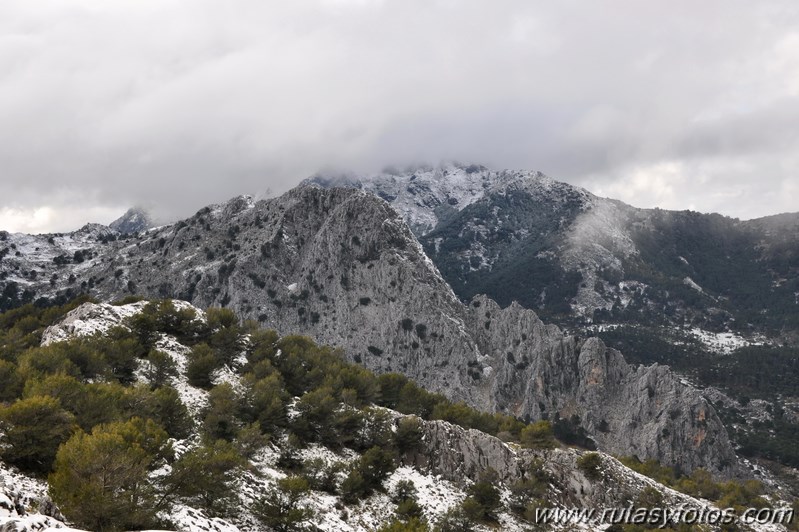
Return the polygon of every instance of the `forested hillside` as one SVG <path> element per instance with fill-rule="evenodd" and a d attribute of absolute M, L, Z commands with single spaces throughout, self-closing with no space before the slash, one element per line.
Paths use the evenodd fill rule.
<path fill-rule="evenodd" d="M 577 442 L 567 426 L 541 421 L 528 424 L 507 415 L 483 413 L 426 391 L 398 373 L 377 375 L 343 360 L 339 352 L 300 336 L 282 337 L 219 307 L 202 312 L 184 303 L 165 300 L 149 302 L 131 298 L 116 305 L 84 304 L 85 298 L 61 307 L 40 308 L 29 305 L 0 315 L 0 469 L 7 480 L 6 495 L 19 502 L 5 522 L 31 528 L 36 521 L 54 526 L 65 520 L 88 530 L 130 530 L 156 528 L 224 531 L 273 529 L 278 530 L 486 530 L 496 527 L 519 531 L 530 525 L 537 507 L 570 504 L 617 504 L 656 500 L 693 505 L 699 502 L 635 474 L 609 456 L 565 447 L 554 436 Z M 696 496 L 712 484 L 721 502 L 766 505 L 761 484 L 714 483 L 699 470 L 695 475 L 668 483 Z M 654 477 L 657 470 L 630 459 L 628 465 Z M 44 479 L 51 499 L 32 498 Z M 40 513 L 18 509 L 35 505 Z"/>

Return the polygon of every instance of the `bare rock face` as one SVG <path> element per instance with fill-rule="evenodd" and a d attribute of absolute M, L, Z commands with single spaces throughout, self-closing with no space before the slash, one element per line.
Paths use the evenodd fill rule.
<path fill-rule="evenodd" d="M 572 448 L 528 449 L 503 442 L 497 438 L 475 430 L 470 430 L 442 421 L 429 421 L 422 424 L 423 434 L 422 443 L 417 451 L 406 454 L 403 458 L 406 465 L 434 474 L 457 484 L 464 485 L 477 480 L 489 469 L 494 471 L 499 482 L 507 486 L 520 481 L 545 478 L 549 486 L 548 499 L 571 507 L 623 507 L 636 498 L 647 488 L 654 489 L 661 493 L 666 504 L 700 507 L 702 503 L 696 499 L 662 486 L 651 479 L 635 473 L 607 454 L 599 453 L 601 466 L 598 478 L 588 479 L 578 465 L 578 460 L 586 452 Z"/>
<path fill-rule="evenodd" d="M 42 336 L 42 345 L 47 345 L 57 342 L 66 340 L 74 336 L 82 336 L 97 333 L 104 333 L 110 328 L 119 324 L 127 317 L 144 307 L 144 301 L 125 307 L 121 307 L 108 304 L 84 304 L 69 312 L 62 321 L 46 328 Z"/>
<path fill-rule="evenodd" d="M 631 368 L 618 352 L 607 348 L 598 340 L 565 336 L 557 327 L 543 324 L 535 313 L 515 305 L 502 309 L 487 297 L 477 297 L 469 306 L 462 304 L 425 254 L 402 217 L 387 202 L 359 190 L 301 186 L 276 199 L 256 202 L 244 196 L 222 205 L 205 208 L 189 219 L 133 237 L 95 246 L 90 260 L 71 270 L 92 294 L 105 301 L 133 293 L 186 300 L 200 307 L 225 305 L 284 334 L 308 334 L 319 342 L 342 347 L 345 357 L 378 372 L 398 371 L 417 381 L 422 386 L 486 410 L 500 410 L 527 418 L 577 415 L 600 447 L 616 454 L 651 458 L 689 470 L 701 466 L 718 472 L 729 468 L 736 458 L 716 414 L 695 391 L 679 383 L 665 367 Z M 57 292 L 71 273 L 66 271 L 41 289 Z"/>
<path fill-rule="evenodd" d="M 442 475 L 448 480 L 459 483 L 468 480 L 476 481 L 488 469 L 492 469 L 497 473 L 500 480 L 507 481 L 523 478 L 521 461 L 517 460 L 517 455 L 508 445 L 497 438 L 473 429 L 467 429 L 442 421 L 429 421 L 423 423 L 423 444 L 417 452 L 409 453 L 405 458 L 406 464 L 419 468 L 425 468 L 431 472 Z"/>
<path fill-rule="evenodd" d="M 619 352 L 606 346 L 597 338 L 580 339 L 563 335 L 557 327 L 543 324 L 534 313 L 515 304 L 503 309 L 490 299 L 482 296 L 474 299 L 470 308 L 469 330 L 473 331 L 481 352 L 493 354 L 486 362 L 491 368 L 490 376 L 491 400 L 496 409 L 535 419 L 556 414 L 563 418 L 578 415 L 583 426 L 602 449 L 614 454 L 653 458 L 663 463 L 677 465 L 688 470 L 713 464 L 719 469 L 729 468 L 737 461 L 724 428 L 714 411 L 697 390 L 683 384 L 665 366 L 629 366 Z"/>

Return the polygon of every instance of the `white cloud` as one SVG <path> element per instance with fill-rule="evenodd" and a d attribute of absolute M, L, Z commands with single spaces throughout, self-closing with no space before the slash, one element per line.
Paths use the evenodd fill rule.
<path fill-rule="evenodd" d="M 679 162 L 673 161 L 657 163 L 653 165 L 635 167 L 624 173 L 616 180 L 607 184 L 587 183 L 588 187 L 595 190 L 597 194 L 621 200 L 630 203 L 636 203 L 640 206 L 647 207 L 658 207 L 668 209 L 683 208 L 687 176 L 686 168 Z"/>
<path fill-rule="evenodd" d="M 6 207 L 0 208 L 0 227 L 10 232 L 17 232 L 33 234 L 55 232 L 67 232 L 82 226 L 89 221 L 108 224 L 123 214 L 124 209 L 103 207 L 93 207 L 86 209 L 77 209 L 73 206 L 59 207 L 42 206 L 33 208 L 20 208 Z"/>
<path fill-rule="evenodd" d="M 497 166 L 537 168 L 559 179 L 618 192 L 629 203 L 710 210 L 746 217 L 799 208 L 772 191 L 794 179 L 793 154 L 799 152 L 797 36 L 798 6 L 788 1 L 759 4 L 741 0 L 704 2 L 615 0 L 598 5 L 568 2 L 401 0 L 257 0 L 148 0 L 35 2 L 8 0 L 0 6 L 0 208 L 33 217 L 37 209 L 76 210 L 76 226 L 88 220 L 89 209 L 148 203 L 163 217 L 179 217 L 236 194 L 272 189 L 280 193 L 323 166 L 370 170 L 391 163 L 452 158 Z M 45 230 L 69 216 L 61 214 L 37 225 Z"/>
<path fill-rule="evenodd" d="M 769 155 L 765 156 L 712 158 L 697 160 L 673 160 L 624 168 L 611 177 L 605 175 L 589 176 L 581 184 L 596 194 L 621 200 L 639 207 L 650 208 L 657 207 L 672 210 L 694 210 L 702 212 L 718 212 L 729 216 L 746 219 L 784 212 L 796 212 L 798 207 L 796 199 L 799 195 L 799 180 L 792 177 L 775 180 L 774 175 L 790 174 L 792 165 L 799 164 L 799 157 L 791 157 L 780 162 L 780 169 L 775 169 Z"/>

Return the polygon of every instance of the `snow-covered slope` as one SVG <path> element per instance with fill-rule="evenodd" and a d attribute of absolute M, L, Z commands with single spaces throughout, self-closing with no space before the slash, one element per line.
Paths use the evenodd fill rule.
<path fill-rule="evenodd" d="M 428 233 L 444 220 L 483 197 L 488 189 L 515 179 L 526 178 L 533 180 L 547 180 L 540 172 L 529 171 L 511 172 L 495 172 L 479 165 L 465 165 L 449 162 L 436 167 L 430 166 L 409 167 L 400 171 L 388 169 L 378 174 L 368 175 L 341 174 L 335 175 L 318 174 L 304 182 L 327 187 L 354 187 L 378 196 L 389 202 L 403 217 L 414 232 L 420 236 Z"/>
<path fill-rule="evenodd" d="M 475 430 L 467 430 L 443 421 L 423 422 L 423 440 L 419 449 L 401 458 L 402 464 L 383 482 L 384 489 L 357 504 L 344 504 L 339 496 L 312 490 L 301 503 L 312 510 L 310 524 L 324 531 L 371 531 L 393 518 L 396 504 L 389 498 L 400 481 L 411 481 L 415 487 L 424 518 L 433 524 L 465 498 L 467 487 L 489 468 L 496 472 L 504 503 L 508 504 L 512 484 L 538 468 L 549 480 L 546 497 L 552 505 L 567 508 L 573 506 L 600 507 L 624 506 L 646 488 L 655 489 L 667 504 L 698 508 L 709 504 L 674 491 L 632 471 L 610 456 L 601 454 L 601 478 L 594 480 L 588 479 L 576 464 L 586 451 L 570 448 L 524 449 Z M 279 465 L 279 458 L 287 440 L 278 438 L 258 451 L 237 479 L 238 512 L 225 518 L 209 517 L 203 510 L 176 502 L 162 515 L 175 524 L 175 530 L 197 532 L 231 532 L 263 530 L 262 526 L 249 510 L 250 505 L 261 496 L 277 489 L 277 482 L 288 474 Z M 46 484 L 23 475 L 0 463 L 0 530 L 32 532 L 64 527 L 66 521 L 46 496 Z M 100 334 L 142 310 L 144 304 L 140 302 L 120 306 L 87 303 L 70 312 L 62 321 L 46 330 L 42 343 L 50 344 L 77 336 Z M 196 420 L 207 403 L 208 392 L 191 386 L 185 376 L 187 348 L 170 335 L 161 334 L 156 347 L 174 359 L 179 371 L 171 382 Z M 360 454 L 347 449 L 335 451 L 313 443 L 300 451 L 300 460 L 316 459 L 324 463 L 352 463 Z M 529 525 L 505 508 L 498 513 L 498 523 L 502 530 L 526 530 Z M 214 373 L 214 382 L 229 382 L 238 394 L 245 393 L 238 372 L 227 366 Z M 172 444 L 179 456 L 198 444 L 198 436 L 194 434 Z M 558 527 L 563 529 L 596 530 L 599 523 L 579 523 L 575 521 Z M 394 422 L 405 417 L 397 412 L 383 409 Z M 204 312 L 194 309 L 198 320 L 204 320 Z M 187 303 L 174 302 L 181 309 L 191 308 Z M 156 475 L 167 473 L 168 465 Z M 479 524 L 475 530 L 490 529 Z"/>

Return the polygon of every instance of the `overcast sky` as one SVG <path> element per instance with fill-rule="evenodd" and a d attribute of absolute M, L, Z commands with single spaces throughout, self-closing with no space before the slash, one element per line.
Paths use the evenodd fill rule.
<path fill-rule="evenodd" d="M 714 211 L 743 219 L 799 209 L 799 1 L 559 1 L 445 0 L 252 0 L 2 0 L 0 14 L 0 229 L 33 232 L 73 230 L 88 221 L 109 222 L 131 205 L 145 205 L 162 217 L 175 219 L 238 194 L 280 193 L 322 168 L 367 171 L 385 166 L 453 159 L 492 167 L 533 169 L 637 206 Z"/>

